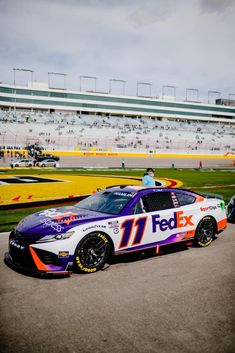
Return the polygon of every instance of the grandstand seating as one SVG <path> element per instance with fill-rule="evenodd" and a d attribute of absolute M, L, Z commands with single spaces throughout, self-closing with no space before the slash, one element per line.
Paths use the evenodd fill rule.
<path fill-rule="evenodd" d="M 179 121 L 166 119 L 162 120 L 144 117 L 135 117 L 137 118 L 94 115 L 82 115 L 63 113 L 57 113 L 17 111 L 0 111 L 0 121 L 1 125 L 0 140 L 0 146 L 5 149 L 14 147 L 22 148 L 31 143 L 38 143 L 49 150 L 66 150 L 70 151 L 79 150 L 92 150 L 102 151 L 106 150 L 134 152 L 158 152 L 223 153 L 230 151 L 235 151 L 235 128 L 234 124 L 225 124 L 218 122 Z"/>

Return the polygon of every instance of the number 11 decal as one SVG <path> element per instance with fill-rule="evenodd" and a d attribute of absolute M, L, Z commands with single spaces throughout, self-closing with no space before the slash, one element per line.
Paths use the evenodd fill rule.
<path fill-rule="evenodd" d="M 145 217 L 140 217 L 136 219 L 128 219 L 123 222 L 121 226 L 122 231 L 123 229 L 121 241 L 118 249 L 129 246 L 131 236 L 133 233 L 133 229 L 135 229 L 134 240 L 133 238 L 132 246 L 139 245 L 142 241 L 147 222 L 147 216 L 143 216 Z"/>

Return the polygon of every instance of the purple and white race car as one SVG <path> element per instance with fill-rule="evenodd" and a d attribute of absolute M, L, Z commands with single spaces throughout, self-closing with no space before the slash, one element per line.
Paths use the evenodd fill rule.
<path fill-rule="evenodd" d="M 224 201 L 215 197 L 207 198 L 201 195 L 181 189 L 131 186 L 116 186 L 108 188 L 81 201 L 74 206 L 49 209 L 30 215 L 23 219 L 11 233 L 9 239 L 9 251 L 5 255 L 5 262 L 16 270 L 33 273 L 39 275 L 69 275 L 74 271 L 79 271 L 83 273 L 91 273 L 102 269 L 110 257 L 114 255 L 151 248 L 158 250 L 160 246 L 173 243 L 193 241 L 196 245 L 204 247 L 209 245 L 217 235 L 226 228 L 227 221 Z"/>

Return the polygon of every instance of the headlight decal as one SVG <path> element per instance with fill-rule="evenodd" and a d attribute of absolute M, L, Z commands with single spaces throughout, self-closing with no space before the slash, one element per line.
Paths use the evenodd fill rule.
<path fill-rule="evenodd" d="M 47 242 L 60 240 L 64 240 L 70 238 L 74 233 L 74 231 L 70 232 L 64 233 L 53 234 L 51 235 L 47 235 L 40 239 L 38 242 Z"/>
<path fill-rule="evenodd" d="M 48 268 L 39 258 L 34 249 L 30 246 L 29 248 L 33 259 L 38 270 L 40 270 L 47 271 L 48 269 Z"/>

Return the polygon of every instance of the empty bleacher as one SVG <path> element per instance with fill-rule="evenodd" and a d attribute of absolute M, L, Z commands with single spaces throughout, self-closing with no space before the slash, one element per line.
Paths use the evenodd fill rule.
<path fill-rule="evenodd" d="M 146 152 L 213 153 L 225 153 L 229 151 L 235 151 L 235 128 L 234 124 L 226 124 L 219 122 L 202 122 L 186 120 L 182 121 L 164 119 L 160 120 L 146 117 L 121 117 L 84 114 L 54 113 L 27 111 L 0 111 L 0 122 L 1 126 L 0 135 L 0 144 L 1 148 L 23 148 L 27 145 L 36 142 L 48 150 L 65 150 L 69 151 L 80 150 L 114 151 L 137 152 Z"/>

